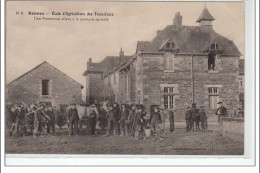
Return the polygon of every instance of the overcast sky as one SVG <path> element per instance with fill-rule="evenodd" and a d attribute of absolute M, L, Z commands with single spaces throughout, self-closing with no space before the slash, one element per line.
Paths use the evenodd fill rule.
<path fill-rule="evenodd" d="M 30 1 L 24 2 L 17 2 L 7 1 L 6 36 L 6 82 L 8 83 L 31 69 L 45 60 L 66 74 L 85 86 L 85 79 L 82 75 L 86 68 L 86 62 L 90 56 L 94 62 L 98 62 L 108 55 L 117 55 L 122 47 L 126 55 L 131 55 L 135 53 L 137 41 L 151 41 L 156 34 L 156 31 L 172 24 L 175 13 L 179 11 L 183 17 L 183 25 L 187 25 L 198 26 L 196 22 L 205 4 L 204 2 L 111 2 L 68 2 L 64 1 L 58 2 L 34 2 Z M 233 41 L 244 56 L 244 4 L 240 3 L 208 2 L 206 5 L 213 17 L 216 19 L 213 24 L 215 31 Z M 109 17 L 109 22 L 87 22 L 65 21 L 35 21 L 31 15 L 16 15 L 16 11 L 22 11 L 26 14 L 28 11 L 41 12 L 91 12 L 104 12 L 113 13 L 114 17 Z"/>

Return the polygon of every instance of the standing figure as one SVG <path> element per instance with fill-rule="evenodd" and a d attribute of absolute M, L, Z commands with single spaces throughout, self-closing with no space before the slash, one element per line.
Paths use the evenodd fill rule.
<path fill-rule="evenodd" d="M 26 112 L 23 106 L 22 105 L 16 109 L 16 123 L 15 127 L 16 125 L 17 136 L 20 137 L 18 136 L 22 136 L 26 135 L 27 131 L 26 133 L 26 122 L 25 115 L 26 117 Z"/>
<path fill-rule="evenodd" d="M 55 106 L 54 105 L 53 110 L 55 116 L 56 122 L 59 127 L 60 131 L 61 129 L 64 124 L 63 123 L 64 119 L 63 118 L 63 114 L 60 109 Z"/>
<path fill-rule="evenodd" d="M 201 126 L 203 131 L 206 132 L 207 130 L 207 125 L 208 127 L 207 122 L 207 118 L 206 113 L 204 107 L 205 106 L 200 106 L 199 115 L 200 113 L 201 122 Z"/>
<path fill-rule="evenodd" d="M 138 105 L 137 107 L 137 111 L 134 116 L 133 119 L 133 128 L 135 139 L 139 139 L 141 131 L 142 131 L 143 118 L 142 117 L 142 106 Z"/>
<path fill-rule="evenodd" d="M 128 121 L 129 125 L 128 123 L 129 128 L 129 132 L 132 136 L 134 133 L 134 119 L 136 115 L 136 106 L 137 105 L 133 104 L 131 105 L 131 109 L 129 113 Z"/>
<path fill-rule="evenodd" d="M 16 117 L 17 114 L 16 113 L 17 106 L 15 105 L 11 107 L 10 110 L 8 110 L 10 122 L 11 122 L 11 127 L 9 131 L 9 136 L 12 136 L 13 135 L 13 131 L 15 130 L 16 127 L 17 129 L 16 124 L 17 115 Z"/>
<path fill-rule="evenodd" d="M 192 123 L 191 121 L 192 125 L 192 131 L 194 131 L 194 123 L 196 123 L 196 130 L 199 130 L 199 124 L 198 111 L 196 107 L 196 103 L 192 103 L 191 113 L 192 119 Z"/>
<path fill-rule="evenodd" d="M 66 115 L 69 117 L 67 117 L 69 124 L 69 136 L 72 136 L 73 134 L 73 127 L 76 131 L 76 134 L 79 135 L 78 123 L 79 119 L 78 112 L 76 106 L 76 104 L 72 104 L 72 106 L 69 110 L 68 114 Z"/>
<path fill-rule="evenodd" d="M 170 132 L 175 133 L 175 129 L 174 118 L 174 111 L 172 106 L 169 111 L 169 116 L 170 128 Z"/>
<path fill-rule="evenodd" d="M 44 105 L 39 105 L 39 107 L 33 111 L 34 113 L 34 131 L 33 133 L 34 139 L 38 133 L 42 138 L 41 132 L 42 134 L 43 126 L 42 128 L 43 123 L 42 123 L 44 119 L 44 117 L 47 117 L 45 113 L 44 112 Z"/>
<path fill-rule="evenodd" d="M 215 114 L 218 115 L 218 122 L 220 123 L 222 121 L 221 118 L 229 116 L 227 114 L 227 108 L 223 106 L 221 101 L 219 102 L 218 103 L 219 107 L 217 108 L 219 109 L 217 109 Z"/>
<path fill-rule="evenodd" d="M 156 136 L 160 136 L 160 128 L 159 124 L 160 124 L 162 120 L 161 116 L 159 112 L 159 106 L 157 105 L 153 105 L 153 110 L 151 112 L 150 122 L 150 126 L 154 135 Z"/>
<path fill-rule="evenodd" d="M 129 113 L 127 109 L 126 104 L 122 104 L 121 106 L 120 117 L 121 115 L 120 122 L 120 126 L 121 136 L 128 136 L 128 119 Z"/>
<path fill-rule="evenodd" d="M 97 117 L 95 110 L 95 106 L 93 103 L 90 107 L 90 114 L 87 121 L 88 127 L 90 134 L 94 134 L 96 133 L 96 129 Z"/>
<path fill-rule="evenodd" d="M 186 125 L 186 131 L 190 131 L 192 128 L 193 123 L 192 118 L 190 107 L 188 106 L 186 109 L 185 117 Z"/>
<path fill-rule="evenodd" d="M 106 118 L 108 111 L 106 111 L 106 108 L 105 110 L 104 105 L 100 105 L 99 109 L 100 115 L 99 120 L 101 129 L 103 129 L 104 130 L 107 126 L 107 119 Z"/>
<path fill-rule="evenodd" d="M 119 128 L 120 124 L 119 126 L 120 116 L 120 109 L 117 103 L 114 103 L 113 106 L 113 116 L 114 130 L 114 135 L 119 135 L 119 130 L 120 130 Z"/>
<path fill-rule="evenodd" d="M 53 134 L 55 134 L 55 115 L 53 110 L 52 107 L 47 107 L 46 111 L 46 115 L 48 115 L 50 119 L 46 121 L 47 127 L 47 131 L 48 135 L 50 133 L 50 129 L 52 129 Z"/>
<path fill-rule="evenodd" d="M 106 116 L 108 124 L 107 127 L 106 135 L 104 136 L 109 136 L 111 128 L 112 128 L 113 124 L 113 105 L 109 105 L 111 106 L 108 106 L 108 110 L 107 117 Z"/>

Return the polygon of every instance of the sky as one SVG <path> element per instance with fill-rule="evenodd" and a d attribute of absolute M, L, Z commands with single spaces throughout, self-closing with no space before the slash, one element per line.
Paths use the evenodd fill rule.
<path fill-rule="evenodd" d="M 12 1 L 7 1 L 6 14 L 6 82 L 8 83 L 25 73 L 44 61 L 48 62 L 66 74 L 85 86 L 85 77 L 82 75 L 86 69 L 88 59 L 91 57 L 93 62 L 99 62 L 107 56 L 117 56 L 121 47 L 127 56 L 135 53 L 137 41 L 151 41 L 155 36 L 157 30 L 161 30 L 168 25 L 172 24 L 175 13 L 179 11 L 183 18 L 183 25 L 198 26 L 197 20 L 205 5 L 205 2 L 86 2 L 82 1 L 70 2 L 66 1 L 52 2 L 48 1 L 42 2 L 38 2 L 26 1 L 22 2 Z M 244 36 L 245 28 L 245 16 L 244 3 L 240 2 L 207 2 L 206 5 L 212 16 L 216 19 L 213 23 L 213 27 L 216 32 L 233 41 L 244 56 L 245 44 L 245 40 Z M 49 13 L 56 12 L 105 12 L 115 14 L 111 17 L 98 17 L 101 18 L 108 18 L 110 21 L 97 22 L 38 20 L 34 20 L 32 15 L 28 15 L 28 11 Z M 16 12 L 24 12 L 24 15 L 16 15 Z M 85 93 L 83 88 L 83 95 Z"/>

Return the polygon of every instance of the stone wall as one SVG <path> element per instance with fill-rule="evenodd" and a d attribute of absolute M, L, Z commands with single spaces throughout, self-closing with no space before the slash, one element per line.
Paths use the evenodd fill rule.
<path fill-rule="evenodd" d="M 160 86 L 166 85 L 175 87 L 179 89 L 174 91 L 174 105 L 176 118 L 183 121 L 186 107 L 191 105 L 192 101 L 192 91 L 191 68 L 191 55 L 177 55 L 174 59 L 174 70 L 170 71 L 164 70 L 164 58 L 167 56 L 174 56 L 168 53 L 163 55 L 153 54 L 144 54 L 139 56 L 138 58 L 142 58 L 142 61 L 137 61 L 143 63 L 143 73 L 139 75 L 144 79 L 139 81 L 143 84 L 143 103 L 148 107 L 153 104 L 163 105 L 163 90 Z M 194 56 L 193 59 L 194 93 L 194 100 L 198 106 L 204 105 L 208 114 L 212 115 L 216 110 L 209 110 L 209 98 L 208 87 L 217 87 L 218 89 L 219 100 L 222 100 L 230 113 L 237 109 L 239 92 L 239 88 L 237 79 L 238 71 L 238 57 L 220 57 L 215 61 L 219 70 L 212 73 L 208 71 L 208 61 L 207 56 Z"/>
<path fill-rule="evenodd" d="M 86 76 L 86 102 L 89 103 L 93 103 L 98 102 L 102 100 L 102 73 L 94 72 L 88 72 L 88 74 Z"/>
<path fill-rule="evenodd" d="M 12 82 L 7 85 L 7 94 L 6 98 L 8 103 L 23 102 L 29 105 L 30 104 L 38 102 L 50 102 L 54 105 L 65 104 L 78 103 L 82 103 L 81 85 L 52 66 L 48 63 L 44 63 L 39 66 L 28 73 L 18 78 Z M 50 80 L 50 95 L 42 95 L 42 80 Z"/>
<path fill-rule="evenodd" d="M 244 142 L 244 119 L 240 118 L 222 118 L 222 133 L 223 137 L 228 138 L 232 140 L 240 142 Z"/>

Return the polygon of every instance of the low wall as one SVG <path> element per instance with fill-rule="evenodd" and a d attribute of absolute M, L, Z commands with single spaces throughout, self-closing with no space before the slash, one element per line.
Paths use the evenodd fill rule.
<path fill-rule="evenodd" d="M 229 138 L 229 139 L 240 142 L 244 142 L 244 119 L 242 118 L 224 117 L 226 118 L 222 118 L 222 125 L 221 123 L 222 129 L 222 133 L 223 137 Z"/>

